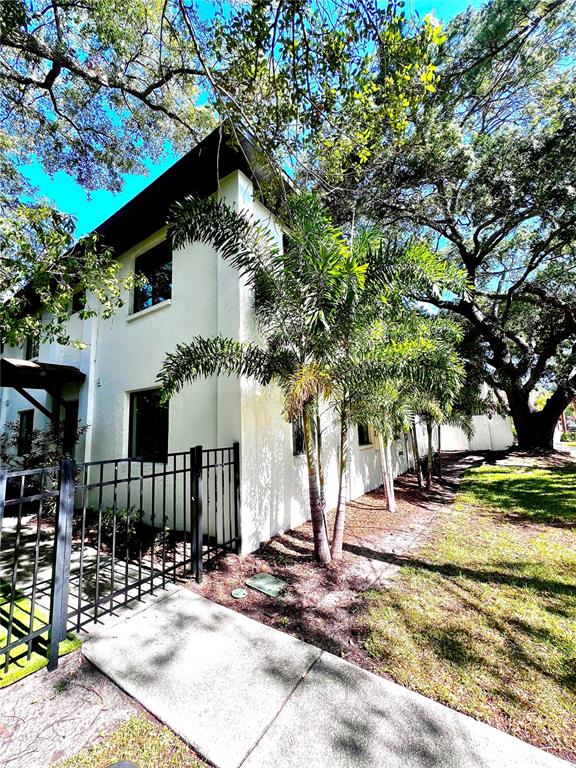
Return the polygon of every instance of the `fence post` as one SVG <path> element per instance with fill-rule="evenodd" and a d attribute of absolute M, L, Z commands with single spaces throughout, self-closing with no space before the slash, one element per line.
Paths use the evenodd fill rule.
<path fill-rule="evenodd" d="M 203 576 L 203 560 L 202 556 L 203 550 L 203 449 L 201 445 L 197 445 L 191 451 L 191 458 L 192 476 L 191 483 L 194 502 L 193 541 L 193 552 L 196 581 L 201 584 Z"/>
<path fill-rule="evenodd" d="M 241 521 L 240 508 L 241 504 L 240 481 L 240 446 L 239 442 L 233 442 L 233 469 L 234 491 L 235 528 L 236 548 L 236 552 L 239 553 L 241 549 Z"/>
<path fill-rule="evenodd" d="M 50 617 L 49 650 L 48 670 L 52 672 L 58 665 L 59 643 L 66 637 L 69 591 L 70 570 L 75 483 L 75 462 L 71 459 L 63 459 L 60 466 L 58 507 L 57 514 L 55 544 L 53 564 Z"/>
<path fill-rule="evenodd" d="M 5 504 L 7 481 L 7 470 L 0 467 L 0 548 L 1 550 L 1 545 L 3 522 Z"/>

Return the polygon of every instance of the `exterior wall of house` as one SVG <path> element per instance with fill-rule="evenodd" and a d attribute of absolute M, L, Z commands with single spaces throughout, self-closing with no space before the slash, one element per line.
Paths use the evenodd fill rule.
<path fill-rule="evenodd" d="M 77 450 L 77 461 L 101 461 L 128 456 L 129 408 L 130 392 L 156 387 L 156 378 L 166 353 L 193 336 L 212 336 L 219 334 L 245 340 L 257 339 L 251 291 L 237 273 L 208 246 L 197 244 L 173 252 L 172 299 L 132 315 L 132 296 L 126 293 L 124 306 L 110 319 L 96 318 L 82 321 L 77 315 L 70 320 L 70 336 L 84 340 L 85 349 L 79 350 L 54 343 L 41 346 L 39 360 L 76 366 L 87 375 L 83 385 L 66 388 L 63 394 L 68 399 L 79 397 L 79 419 L 90 427 Z M 264 388 L 250 380 L 224 376 L 193 382 L 171 400 L 169 410 L 169 453 L 185 452 L 198 443 L 207 448 L 228 446 L 237 440 L 241 446 L 242 552 L 250 552 L 271 536 L 301 524 L 308 516 L 306 457 L 293 455 L 292 428 L 282 417 L 282 394 L 275 384 Z M 350 429 L 350 466 L 345 485 L 346 498 L 353 498 L 381 484 L 380 457 L 375 445 L 359 446 L 357 429 Z M 282 230 L 276 218 L 255 199 L 252 182 L 239 171 L 221 180 L 217 194 L 231 205 L 264 223 L 281 246 Z M 333 508 L 337 499 L 337 461 L 339 429 L 334 411 L 326 404 L 322 412 L 327 504 Z M 477 417 L 475 439 L 467 445 L 473 450 L 499 448 L 511 443 L 511 433 L 505 420 L 492 419 L 487 427 L 482 417 Z M 0 426 L 18 418 L 18 412 L 31 407 L 27 401 L 11 389 L 1 390 Z M 165 238 L 165 230 L 160 230 L 119 257 L 125 271 L 132 271 L 136 257 Z M 410 446 L 401 438 L 392 445 L 393 469 L 396 476 L 414 464 Z M 180 490 L 175 493 L 170 480 L 156 494 L 166 493 L 171 505 L 175 499 L 176 525 L 182 525 Z M 443 428 L 443 448 L 467 450 L 458 432 Z M 424 424 L 417 425 L 420 455 L 425 455 L 427 448 Z M 50 397 L 40 389 L 32 393 L 50 408 Z M 23 351 L 6 349 L 5 357 L 23 357 Z M 35 426 L 42 428 L 47 420 L 37 410 Z M 143 467 L 148 474 L 155 468 L 151 464 Z M 210 522 L 212 513 L 208 506 L 207 517 Z"/>
<path fill-rule="evenodd" d="M 244 553 L 255 550 L 261 542 L 280 532 L 298 526 L 308 518 L 308 487 L 305 455 L 293 456 L 292 427 L 282 416 L 282 394 L 276 384 L 263 388 L 251 380 L 241 378 L 240 383 L 240 424 L 242 504 L 242 548 Z M 377 453 L 373 446 L 359 448 L 356 430 L 351 430 L 351 470 L 348 475 L 346 492 L 349 499 L 380 485 L 380 471 Z M 267 225 L 281 247 L 282 231 L 276 218 L 254 198 L 252 182 L 239 173 L 237 179 L 226 188 L 227 198 L 239 210 Z M 339 435 L 337 420 L 331 408 L 325 407 L 321 415 L 324 448 L 327 505 L 335 506 L 337 498 L 337 454 Z M 228 314 L 229 321 L 233 316 L 238 318 L 238 339 L 255 341 L 258 337 L 252 310 L 253 301 L 249 288 L 240 280 L 238 298 L 238 315 Z"/>
<path fill-rule="evenodd" d="M 87 459 L 92 461 L 129 455 L 129 393 L 157 387 L 156 379 L 166 353 L 173 350 L 177 344 L 197 335 L 212 336 L 218 331 L 217 298 L 218 269 L 216 254 L 205 246 L 195 245 L 174 252 L 172 298 L 135 314 L 131 313 L 131 296 L 127 294 L 125 304 L 111 319 L 98 322 L 97 352 L 92 374 L 94 383 L 93 408 Z M 187 451 L 192 446 L 199 443 L 217 445 L 217 393 L 215 380 L 199 380 L 171 400 L 169 410 L 169 452 Z M 120 259 L 125 271 L 132 271 L 136 257 L 165 238 L 165 231 L 160 231 L 122 255 Z"/>

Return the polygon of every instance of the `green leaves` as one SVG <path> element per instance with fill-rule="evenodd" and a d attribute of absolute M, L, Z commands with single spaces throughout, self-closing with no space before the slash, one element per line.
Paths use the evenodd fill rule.
<path fill-rule="evenodd" d="M 27 17 L 25 4 L 23 0 L 0 0 L 0 34 L 5 31 L 10 31 L 15 30 L 26 25 Z"/>
<path fill-rule="evenodd" d="M 254 308 L 262 341 L 260 345 L 220 338 L 192 340 L 167 357 L 159 378 L 167 397 L 180 389 L 186 380 L 223 373 L 252 377 L 264 385 L 274 378 L 284 389 L 286 418 L 292 419 L 319 395 L 327 400 L 350 399 L 356 409 L 371 410 L 371 423 L 382 425 L 389 416 L 392 401 L 401 401 L 407 390 L 422 392 L 422 397 L 448 403 L 458 391 L 464 372 L 455 348 L 460 339 L 460 327 L 441 318 L 428 317 L 405 301 L 408 293 L 433 287 L 441 292 L 461 289 L 466 283 L 465 273 L 432 253 L 421 241 L 387 241 L 380 232 L 362 224 L 349 238 L 334 224 L 317 196 L 304 193 L 288 199 L 285 211 L 288 235 L 282 252 L 264 227 L 214 199 L 188 199 L 172 208 L 168 228 L 176 248 L 201 241 L 214 247 L 225 261 L 234 266 L 254 289 Z"/>
<path fill-rule="evenodd" d="M 75 244 L 72 234 L 73 224 L 71 219 L 46 206 L 16 204 L 11 207 L 11 215 L 0 220 L 0 294 L 4 298 L 0 307 L 0 335 L 5 343 L 16 346 L 28 335 L 47 342 L 56 338 L 63 344 L 79 342 L 68 334 L 66 323 L 72 313 L 73 298 L 77 294 L 89 293 L 92 298 L 79 313 L 84 319 L 99 313 L 108 318 L 123 302 L 124 291 L 132 285 L 132 276 L 120 277 L 121 264 L 113 258 L 112 253 L 101 245 L 96 235 L 87 236 Z"/>
<path fill-rule="evenodd" d="M 167 355 L 157 379 L 162 388 L 164 401 L 181 390 L 185 383 L 189 383 L 198 378 L 224 374 L 249 377 L 266 386 L 273 378 L 280 378 L 290 375 L 293 361 L 290 355 L 283 349 L 267 350 L 249 342 L 243 342 L 220 336 L 209 338 L 195 337 L 189 342 L 178 345 L 175 351 Z"/>

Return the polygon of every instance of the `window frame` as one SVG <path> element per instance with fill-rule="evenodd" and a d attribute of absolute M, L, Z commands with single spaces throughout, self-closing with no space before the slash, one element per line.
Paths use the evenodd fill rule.
<path fill-rule="evenodd" d="M 19 416 L 19 425 L 17 445 L 17 456 L 20 457 L 30 454 L 32 449 L 35 410 L 33 409 L 25 409 L 18 412 Z M 24 419 L 24 418 L 30 417 L 30 423 L 28 427 L 29 432 L 26 436 L 23 429 L 25 425 Z M 23 450 L 23 447 L 27 447 L 29 450 Z M 26 445 L 23 446 L 24 441 L 26 441 Z"/>
<path fill-rule="evenodd" d="M 39 356 L 40 346 L 40 342 L 38 338 L 34 336 L 27 336 L 23 346 L 24 356 L 24 360 L 33 360 Z"/>
<path fill-rule="evenodd" d="M 75 291 L 72 297 L 71 306 L 71 315 L 73 316 L 79 313 L 86 310 L 87 296 L 86 289 Z"/>
<path fill-rule="evenodd" d="M 167 459 L 169 444 L 169 403 L 164 404 L 160 407 L 165 411 L 165 450 L 161 450 L 157 452 L 137 452 L 138 442 L 139 438 L 137 433 L 138 427 L 136 416 L 135 405 L 137 398 L 154 392 L 159 394 L 162 390 L 158 387 L 152 387 L 128 392 L 128 449 L 127 454 L 130 459 L 141 459 L 148 462 L 157 463 L 166 463 Z"/>
<path fill-rule="evenodd" d="M 370 425 L 359 422 L 357 424 L 357 430 L 358 444 L 360 448 L 366 448 L 373 447 L 373 440 L 372 431 Z M 365 430 L 365 435 L 368 441 L 363 441 L 361 433 Z"/>
<path fill-rule="evenodd" d="M 173 248 L 170 239 L 165 238 L 147 248 L 134 258 L 134 275 L 145 275 L 151 290 L 151 294 L 148 298 L 144 293 L 145 288 L 137 285 L 132 290 L 132 303 L 130 315 L 136 315 L 171 301 L 173 293 Z M 169 295 L 163 297 L 154 294 L 157 286 L 149 280 L 151 276 L 147 272 L 158 274 L 169 263 L 170 265 Z M 168 253 L 169 257 L 159 264 L 152 270 L 145 264 L 148 260 L 153 261 L 155 251 L 157 256 Z"/>

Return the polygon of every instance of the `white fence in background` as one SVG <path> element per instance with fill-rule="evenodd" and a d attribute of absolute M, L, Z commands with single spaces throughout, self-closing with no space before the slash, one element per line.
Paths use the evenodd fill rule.
<path fill-rule="evenodd" d="M 469 439 L 461 428 L 443 425 L 441 429 L 441 446 L 443 451 L 498 451 L 507 449 L 513 444 L 514 440 L 510 419 L 497 415 L 490 417 L 483 415 L 473 417 L 474 435 Z M 414 466 L 411 441 L 407 438 L 402 437 L 393 443 L 392 447 L 393 469 L 394 477 L 402 474 Z M 427 454 L 427 431 L 424 423 L 420 421 L 417 425 L 417 436 L 419 456 L 423 459 Z M 433 435 L 433 445 L 436 452 L 438 445 L 438 429 L 434 426 Z"/>
<path fill-rule="evenodd" d="M 454 451 L 478 451 L 491 450 L 498 451 L 508 449 L 513 443 L 514 439 L 510 419 L 497 415 L 491 416 L 482 415 L 473 417 L 474 434 L 470 440 L 460 428 L 444 425 L 441 430 L 441 441 L 443 450 Z"/>

